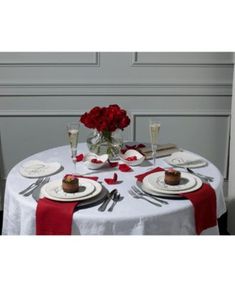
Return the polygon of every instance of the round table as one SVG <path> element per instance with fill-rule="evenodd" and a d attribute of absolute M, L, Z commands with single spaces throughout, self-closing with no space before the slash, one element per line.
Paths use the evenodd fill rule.
<path fill-rule="evenodd" d="M 135 166 L 132 171 L 125 173 L 113 168 L 104 171 L 100 170 L 94 171 L 94 175 L 98 176 L 103 185 L 109 190 L 116 187 L 124 199 L 117 204 L 112 212 L 99 212 L 97 206 L 79 210 L 73 214 L 72 234 L 83 235 L 195 235 L 194 209 L 190 201 L 185 199 L 166 199 L 170 203 L 159 208 L 143 200 L 134 198 L 127 192 L 136 182 L 135 176 L 144 172 L 152 166 Z M 37 203 L 32 196 L 24 197 L 18 193 L 36 180 L 34 179 L 28 179 L 19 174 L 19 167 L 25 162 L 36 159 L 48 162 L 60 162 L 64 169 L 56 174 L 50 176 L 50 180 L 62 179 L 64 175 L 73 171 L 73 164 L 70 155 L 70 150 L 69 146 L 61 146 L 38 153 L 31 156 L 14 166 L 7 176 L 4 205 L 3 235 L 35 235 L 35 212 Z M 208 165 L 194 170 L 207 175 L 212 176 L 214 180 L 211 185 L 215 189 L 217 202 L 217 218 L 227 211 L 223 194 L 223 178 L 220 172 L 212 163 L 208 161 Z M 109 185 L 105 183 L 104 178 L 112 177 L 114 172 L 118 173 L 118 178 L 121 182 L 116 185 Z M 210 234 L 219 235 L 218 226 L 203 231 L 202 234 Z M 88 152 L 85 142 L 78 145 L 78 153 L 84 153 Z M 164 168 L 170 166 L 164 161 L 164 157 L 157 160 L 157 166 Z M 84 173 L 85 171 L 81 163 L 77 163 L 77 172 Z"/>

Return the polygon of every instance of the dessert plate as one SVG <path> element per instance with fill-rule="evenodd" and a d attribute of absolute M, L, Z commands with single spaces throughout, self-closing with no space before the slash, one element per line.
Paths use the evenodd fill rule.
<path fill-rule="evenodd" d="M 31 160 L 33 161 L 24 162 L 26 163 L 22 164 L 19 171 L 22 176 L 30 178 L 36 178 L 41 177 L 48 176 L 55 173 L 56 172 L 61 168 L 61 164 L 57 162 L 55 162 L 47 163 L 42 161 L 36 160 Z"/>
<path fill-rule="evenodd" d="M 181 179 L 179 184 L 177 185 L 172 185 L 166 184 L 164 180 L 165 176 L 165 172 L 163 171 L 164 172 L 159 172 L 153 173 L 145 177 L 148 184 L 154 188 L 155 187 L 159 189 L 171 191 L 180 191 L 185 190 L 191 188 L 196 185 L 196 181 L 194 177 L 190 176 L 192 175 L 188 173 L 181 172 Z"/>
<path fill-rule="evenodd" d="M 186 168 L 197 168 L 202 167 L 207 165 L 207 162 L 203 159 L 199 157 L 188 152 L 178 152 L 174 153 L 169 157 L 165 159 L 165 162 L 171 165 Z"/>
<path fill-rule="evenodd" d="M 149 189 L 154 192 L 175 195 L 185 193 L 192 192 L 200 188 L 202 184 L 202 182 L 200 178 L 191 174 L 188 174 L 186 175 L 194 179 L 189 181 L 190 183 L 187 187 L 187 189 L 182 188 L 184 187 L 179 187 L 178 191 L 177 189 L 173 190 L 165 189 L 155 184 L 157 179 L 156 177 L 156 173 L 153 174 L 151 174 L 145 177 L 143 181 L 143 186 L 147 187 L 147 189 Z M 183 179 L 185 177 L 185 173 L 183 173 L 181 175 Z M 153 175 L 152 179 L 151 179 L 150 175 Z M 161 174 L 157 176 L 162 176 Z M 163 172 L 159 172 L 157 173 L 161 173 Z M 150 181 L 149 179 L 150 177 Z M 153 180 L 154 178 L 154 182 Z"/>
<path fill-rule="evenodd" d="M 72 193 L 65 193 L 62 188 L 62 182 L 61 180 L 57 180 L 49 183 L 45 185 L 41 188 L 41 193 L 40 198 L 45 197 L 55 200 L 60 201 L 77 201 L 75 200 L 81 201 L 97 196 L 101 191 L 102 190 L 102 186 L 97 182 L 92 180 L 83 178 L 79 178 L 79 185 L 80 183 L 82 190 L 83 188 L 85 189 L 80 191 L 82 192 Z"/>

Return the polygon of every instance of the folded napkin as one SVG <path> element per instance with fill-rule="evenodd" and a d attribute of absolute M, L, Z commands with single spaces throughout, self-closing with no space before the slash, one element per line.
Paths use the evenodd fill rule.
<path fill-rule="evenodd" d="M 185 198 L 186 198 L 190 200 L 194 207 L 195 224 L 196 228 L 196 232 L 199 236 L 203 230 L 217 225 L 216 203 L 216 197 L 214 189 L 208 184 L 203 183 L 202 187 L 196 191 L 194 192 L 180 194 Z"/>
<path fill-rule="evenodd" d="M 72 220 L 75 207 L 79 205 L 79 201 L 66 202 L 60 201 L 51 200 L 47 198 L 39 199 L 36 210 L 36 235 L 71 235 L 72 227 Z M 99 179 L 96 177 L 76 176 L 79 178 L 86 178 L 95 180 Z"/>
<path fill-rule="evenodd" d="M 184 151 L 185 152 L 177 152 L 173 153 L 169 159 L 168 159 L 169 161 L 178 165 L 182 165 L 193 164 L 202 163 L 200 162 L 204 161 L 204 160 L 198 156 Z"/>
<path fill-rule="evenodd" d="M 197 235 L 201 234 L 202 231 L 206 229 L 217 225 L 216 206 L 216 197 L 214 189 L 208 184 L 203 184 L 198 190 L 193 192 L 179 194 L 183 197 L 191 201 L 192 204 L 194 208 L 195 225 L 196 233 Z M 163 169 L 159 167 L 157 167 L 145 173 L 135 176 L 137 180 L 142 182 L 145 176 L 155 172 L 163 171 Z"/>
<path fill-rule="evenodd" d="M 71 202 L 61 202 L 52 200 L 45 198 L 41 198 L 43 199 L 39 199 L 36 211 L 36 235 L 70 235 L 72 230 L 72 220 L 73 214 L 75 207 L 79 204 L 77 201 Z"/>

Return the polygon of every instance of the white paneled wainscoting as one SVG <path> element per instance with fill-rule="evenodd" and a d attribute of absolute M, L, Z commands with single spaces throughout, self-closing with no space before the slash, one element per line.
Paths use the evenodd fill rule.
<path fill-rule="evenodd" d="M 225 196 L 227 191 L 231 104 L 232 92 L 233 64 L 232 53 L 145 53 L 129 52 L 123 53 L 93 52 L 88 53 L 0 53 L 0 168 L 1 184 L 5 179 L 10 169 L 18 162 L 30 155 L 49 148 L 67 144 L 65 126 L 67 122 L 78 119 L 85 112 L 96 105 L 103 106 L 116 103 L 128 110 L 132 120 L 130 125 L 124 132 L 124 140 L 148 141 L 148 117 L 157 117 L 161 122 L 160 143 L 174 143 L 181 147 L 202 155 L 214 163 L 220 170 L 224 176 L 225 182 Z M 80 141 L 85 141 L 90 131 L 81 126 Z"/>

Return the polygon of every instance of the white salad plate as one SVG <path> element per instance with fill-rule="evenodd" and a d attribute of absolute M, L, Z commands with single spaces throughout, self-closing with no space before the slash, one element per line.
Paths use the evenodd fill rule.
<path fill-rule="evenodd" d="M 207 161 L 206 161 L 200 157 L 199 157 L 188 152 L 184 152 L 176 152 L 174 153 L 169 157 L 165 159 L 165 162 L 173 166 L 175 166 L 185 168 L 197 168 L 202 167 L 207 165 Z"/>
<path fill-rule="evenodd" d="M 65 193 L 62 188 L 62 181 L 60 180 L 56 180 L 48 183 L 44 185 L 41 189 L 41 191 L 40 198 L 44 197 L 55 200 L 60 201 L 77 201 L 75 200 L 81 201 L 97 196 L 101 191 L 102 190 L 102 186 L 97 182 L 92 180 L 83 178 L 79 178 L 79 185 L 81 186 L 81 190 L 80 192 L 72 193 Z"/>
<path fill-rule="evenodd" d="M 155 192 L 165 194 L 178 195 L 195 191 L 201 187 L 202 186 L 202 182 L 201 179 L 196 176 L 191 174 L 187 174 L 187 178 L 191 177 L 192 179 L 193 180 L 189 180 L 190 184 L 188 185 L 188 181 L 186 181 L 185 180 L 185 185 L 187 185 L 188 186 L 187 189 L 185 189 L 182 187 L 180 187 L 182 184 L 183 186 L 183 182 L 180 184 L 178 190 L 177 189 L 173 190 L 171 189 L 167 189 L 165 188 L 169 185 L 164 186 L 163 188 L 157 184 L 156 183 L 157 179 L 162 176 L 162 172 L 158 172 L 149 175 L 144 178 L 143 182 L 143 186 L 152 191 L 153 192 Z M 181 173 L 181 177 L 184 178 L 185 178 L 185 173 Z M 159 175 L 156 174 L 158 173 Z"/>
<path fill-rule="evenodd" d="M 24 162 L 26 163 L 22 164 L 19 171 L 22 176 L 30 178 L 36 178 L 41 177 L 48 176 L 55 173 L 61 168 L 61 164 L 57 162 L 51 162 L 47 163 L 42 161 L 36 160 L 31 160 L 33 161 Z"/>

